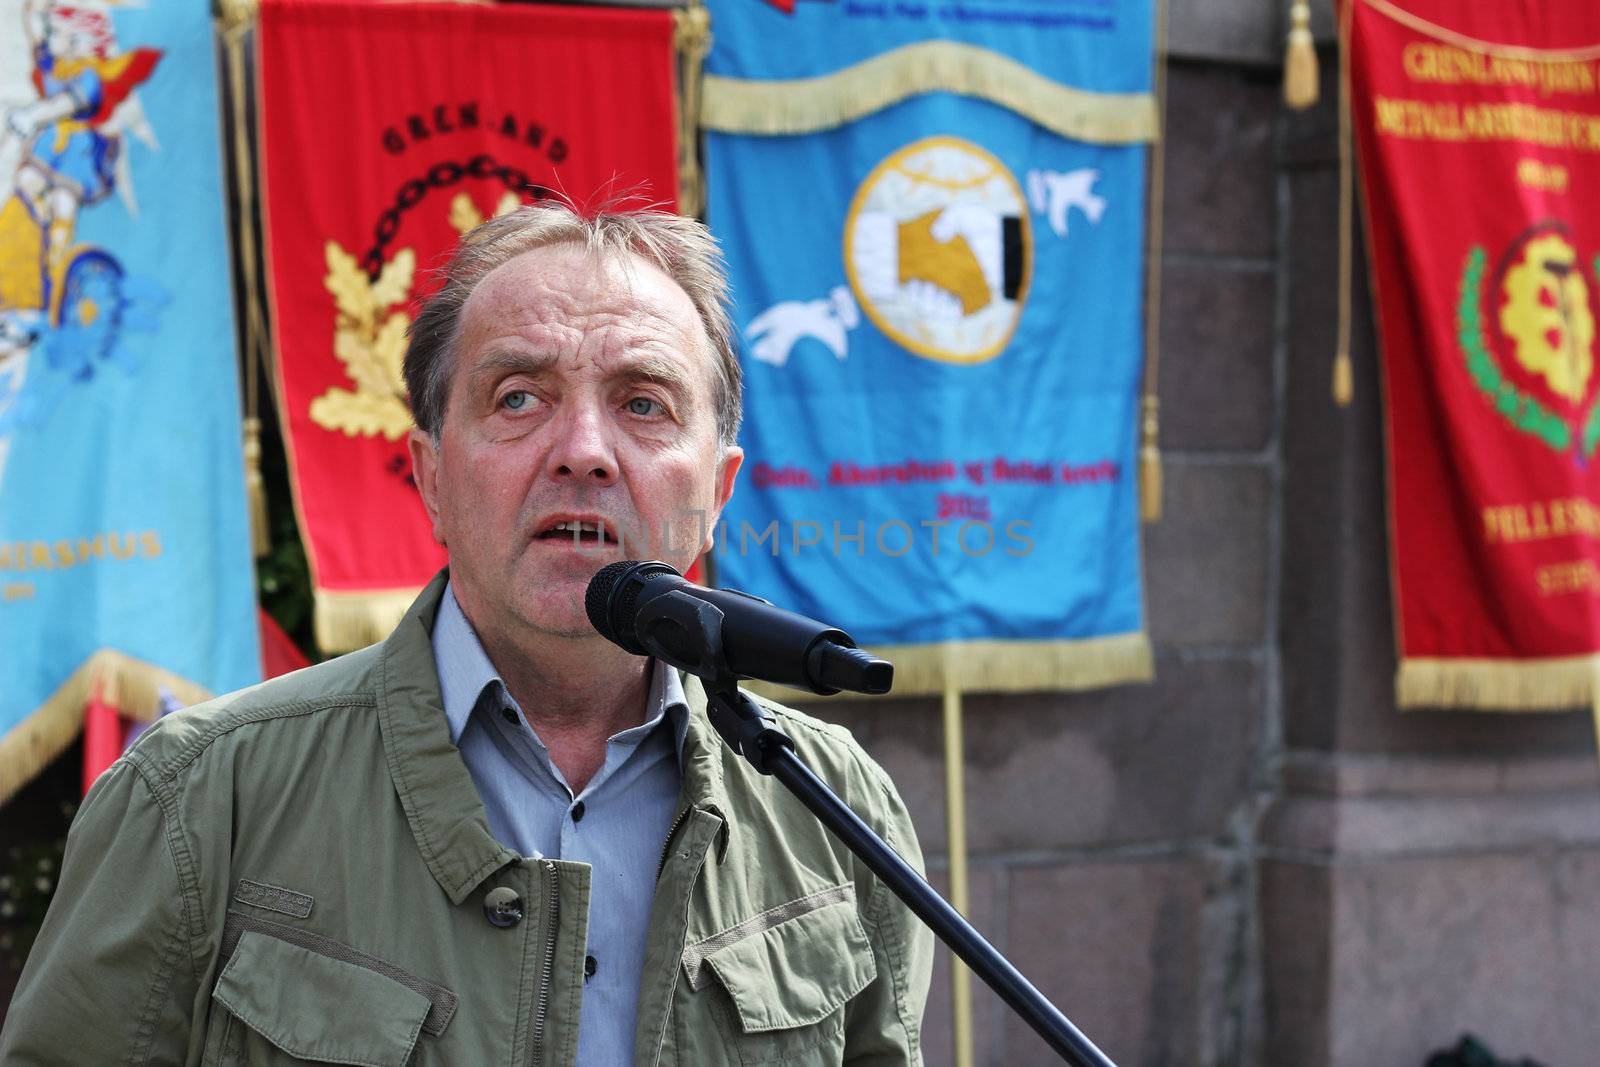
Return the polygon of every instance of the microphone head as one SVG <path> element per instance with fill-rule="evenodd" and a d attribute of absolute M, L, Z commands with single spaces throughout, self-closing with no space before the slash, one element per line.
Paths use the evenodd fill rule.
<path fill-rule="evenodd" d="M 645 583 L 640 579 L 661 574 L 679 575 L 675 569 L 662 562 L 626 560 L 609 564 L 598 571 L 587 585 L 585 600 L 586 613 L 593 627 L 602 636 L 635 655 L 647 655 L 647 650 L 637 642 L 633 626 L 636 601 Z"/>

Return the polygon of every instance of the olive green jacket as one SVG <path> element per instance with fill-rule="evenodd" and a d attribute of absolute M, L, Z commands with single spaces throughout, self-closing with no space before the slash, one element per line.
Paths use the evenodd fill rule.
<path fill-rule="evenodd" d="M 589 920 L 589 865 L 520 857 L 493 839 L 476 789 L 448 733 L 429 639 L 444 576 L 440 575 L 385 643 L 165 718 L 94 785 L 71 831 L 61 882 L 0 1034 L 0 1064 L 151 1064 L 566 1065 L 574 1062 Z M 778 784 L 735 756 L 707 723 L 702 688 L 691 679 L 680 810 L 663 847 L 640 992 L 635 1064 L 704 1067 L 744 1064 L 918 1064 L 919 1029 L 931 971 L 932 938 L 891 893 Z M 889 779 L 840 728 L 773 706 L 802 758 L 910 862 L 921 863 L 910 820 Z"/>

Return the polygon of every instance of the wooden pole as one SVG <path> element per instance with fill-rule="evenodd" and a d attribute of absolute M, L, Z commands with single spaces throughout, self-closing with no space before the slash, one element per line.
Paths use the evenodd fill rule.
<path fill-rule="evenodd" d="M 962 717 L 962 693 L 948 681 L 943 696 L 947 813 L 947 843 L 949 858 L 950 904 L 964 916 L 970 918 L 965 817 L 964 752 Z M 951 960 L 951 978 L 954 1060 L 956 1067 L 973 1067 L 972 1015 L 970 970 L 952 953 Z"/>

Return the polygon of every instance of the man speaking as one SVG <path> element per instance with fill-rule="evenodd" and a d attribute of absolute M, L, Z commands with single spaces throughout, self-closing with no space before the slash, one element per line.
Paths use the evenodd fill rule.
<path fill-rule="evenodd" d="M 683 570 L 706 548 L 739 469 L 740 384 L 719 253 L 697 222 L 656 212 L 580 215 L 542 204 L 491 221 L 466 236 L 413 329 L 404 369 L 417 425 L 409 444 L 421 498 L 450 561 L 385 643 L 166 718 L 95 784 L 74 825 L 59 888 L 0 1035 L 0 1063 L 55 1064 L 681 1065 L 917 1063 L 933 945 L 928 931 L 788 793 L 725 746 L 708 723 L 700 682 L 600 638 L 584 614 L 585 586 L 600 567 L 645 549 Z M 771 707 L 803 758 L 894 848 L 919 863 L 912 824 L 890 781 L 841 729 Z"/>

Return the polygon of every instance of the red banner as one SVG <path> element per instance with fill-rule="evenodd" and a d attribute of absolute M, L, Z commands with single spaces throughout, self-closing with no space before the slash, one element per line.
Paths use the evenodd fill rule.
<path fill-rule="evenodd" d="M 1398 691 L 1400 705 L 1499 708 L 1566 707 L 1590 702 L 1600 646 L 1600 389 L 1595 346 L 1600 297 L 1600 11 L 1591 0 L 1522 4 L 1461 4 L 1451 0 L 1348 0 L 1351 105 L 1362 171 L 1367 231 L 1386 382 L 1392 560 L 1401 658 Z"/>
<path fill-rule="evenodd" d="M 483 219 L 552 193 L 585 204 L 632 193 L 669 205 L 677 201 L 672 19 L 668 12 L 521 5 L 399 4 L 338 0 L 263 0 L 257 40 L 269 287 L 273 310 L 278 398 L 300 522 L 316 594 L 317 638 L 325 652 L 353 648 L 385 636 L 416 592 L 444 563 L 411 480 L 404 436 L 412 425 L 400 371 L 408 325 L 457 237 Z"/>

